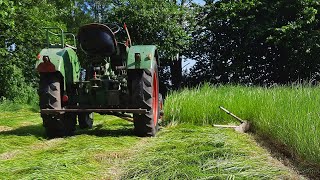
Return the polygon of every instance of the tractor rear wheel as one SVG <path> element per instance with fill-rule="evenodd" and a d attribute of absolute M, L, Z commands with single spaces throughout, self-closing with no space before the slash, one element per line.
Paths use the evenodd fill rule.
<path fill-rule="evenodd" d="M 146 136 L 154 136 L 158 130 L 159 108 L 159 95 L 158 74 L 157 65 L 154 60 L 152 69 L 134 70 L 128 74 L 129 80 L 131 88 L 132 103 L 134 107 L 143 109 L 147 109 L 147 114 L 133 114 L 134 124 L 134 131 L 137 136 L 145 137 Z"/>
<path fill-rule="evenodd" d="M 41 109 L 61 109 L 61 91 L 62 93 L 61 80 L 59 74 L 55 73 L 44 73 L 40 75 L 39 90 L 39 103 Z M 66 113 L 64 114 L 41 114 L 43 122 L 43 126 L 45 127 L 46 136 L 51 139 L 52 138 L 68 136 L 73 135 L 75 130 L 75 126 L 76 118 L 75 114 L 71 113 Z"/>

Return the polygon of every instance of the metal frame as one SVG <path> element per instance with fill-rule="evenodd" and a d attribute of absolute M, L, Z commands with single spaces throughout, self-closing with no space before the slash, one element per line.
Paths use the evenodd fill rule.
<path fill-rule="evenodd" d="M 42 109 L 41 108 L 40 113 L 47 114 L 57 114 L 67 112 L 74 112 L 78 113 L 83 112 L 93 112 L 100 113 L 117 112 L 133 113 L 140 114 L 144 114 L 148 113 L 147 109 Z"/>
<path fill-rule="evenodd" d="M 65 32 L 63 33 L 64 37 L 71 36 L 72 36 L 73 40 L 73 48 L 76 49 L 76 39 L 75 35 L 69 32 Z M 66 45 L 67 45 L 67 44 L 66 43 Z"/>
<path fill-rule="evenodd" d="M 49 38 L 50 34 L 56 36 L 60 36 L 60 40 L 61 46 L 60 44 L 59 47 L 64 48 L 65 48 L 66 44 L 66 38 L 67 36 L 71 36 L 73 39 L 73 48 L 77 49 L 76 48 L 76 39 L 75 35 L 69 32 L 64 32 L 61 28 L 55 27 L 44 27 L 43 29 L 47 30 L 46 31 L 46 40 L 47 48 L 58 47 L 58 46 L 51 46 L 50 44 L 50 40 Z M 59 32 L 60 33 L 56 33 L 54 32 L 49 30 L 58 30 Z"/>
<path fill-rule="evenodd" d="M 56 36 L 60 36 L 60 40 L 61 46 L 59 47 L 63 48 L 65 47 L 64 44 L 64 33 L 62 29 L 61 28 L 53 27 L 44 27 L 43 29 L 47 30 L 46 31 L 46 32 L 47 48 L 53 47 L 51 46 L 50 45 L 49 34 L 55 35 Z M 62 33 L 60 35 L 60 33 L 58 34 L 51 31 L 49 30 L 58 30 Z"/>

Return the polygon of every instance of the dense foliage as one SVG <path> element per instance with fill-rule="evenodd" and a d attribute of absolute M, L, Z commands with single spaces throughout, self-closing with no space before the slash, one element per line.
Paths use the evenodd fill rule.
<path fill-rule="evenodd" d="M 5 99 L 16 100 L 24 102 L 31 101 L 35 94 L 35 90 L 33 88 L 36 84 L 37 79 L 34 67 L 35 58 L 37 54 L 42 46 L 43 34 L 40 30 L 41 27 L 50 26 L 57 26 L 64 27 L 63 23 L 56 20 L 58 10 L 51 4 L 41 0 L 33 1 L 24 0 L 22 1 L 4 1 L 1 3 L 11 5 L 5 10 L 1 10 L 0 14 L 7 15 L 0 20 L 4 21 L 4 27 L 1 26 L 1 43 L 0 47 L 1 51 L 0 64 L 1 68 L 0 73 L 1 86 L 0 91 L 0 98 Z"/>
<path fill-rule="evenodd" d="M 253 0 L 237 1 L 222 0 L 213 2 L 207 1 L 197 19 L 197 29 L 193 34 L 193 47 L 189 55 L 197 61 L 196 65 L 192 68 L 189 78 L 189 83 L 196 84 L 205 80 L 214 83 L 230 83 L 228 82 L 251 84 L 261 84 L 286 83 L 301 80 L 308 80 L 312 81 L 320 79 L 320 60 L 318 57 L 320 50 L 319 46 L 320 42 L 320 2 L 312 0 Z"/>

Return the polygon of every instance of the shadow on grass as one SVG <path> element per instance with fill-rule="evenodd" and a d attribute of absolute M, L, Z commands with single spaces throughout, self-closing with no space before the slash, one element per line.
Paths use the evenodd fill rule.
<path fill-rule="evenodd" d="M 117 128 L 114 128 L 111 126 L 107 128 L 104 127 L 100 124 L 97 125 L 92 128 L 94 129 L 84 129 L 86 130 L 78 129 L 75 133 L 75 135 L 83 135 L 81 134 L 93 135 L 99 137 L 113 137 L 130 136 L 135 136 L 133 130 L 133 126 L 129 124 L 122 124 L 121 126 L 117 126 Z"/>
<path fill-rule="evenodd" d="M 255 135 L 254 134 L 255 141 L 259 143 L 258 144 L 266 149 L 270 152 L 273 157 L 281 161 L 284 165 L 293 169 L 298 173 L 303 176 L 308 178 L 309 179 L 320 179 L 320 165 L 307 162 L 302 159 L 298 157 L 298 155 L 290 151 L 288 147 L 281 143 L 274 140 L 267 136 Z"/>
<path fill-rule="evenodd" d="M 4 131 L 0 132 L 0 135 L 8 135 L 25 136 L 34 136 L 38 138 L 46 138 L 45 135 L 43 126 L 40 124 L 36 124 L 38 125 L 30 125 L 24 126 L 14 129 L 6 131 Z"/>
<path fill-rule="evenodd" d="M 117 128 L 111 127 L 113 126 L 106 128 L 104 127 L 100 124 L 97 125 L 92 128 L 94 129 L 78 129 L 75 131 L 75 135 L 80 135 L 85 134 L 100 137 L 113 137 L 130 136 L 134 136 L 133 129 L 132 125 L 128 124 L 123 124 L 120 126 L 115 127 Z M 11 135 L 22 136 L 34 136 L 38 138 L 46 138 L 44 126 L 43 128 L 42 124 L 38 124 L 36 125 L 32 125 L 24 126 L 14 129 L 0 132 L 0 136 L 2 135 L 7 136 Z"/>

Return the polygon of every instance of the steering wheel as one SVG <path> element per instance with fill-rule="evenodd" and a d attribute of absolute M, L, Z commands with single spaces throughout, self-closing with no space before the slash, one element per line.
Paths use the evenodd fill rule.
<path fill-rule="evenodd" d="M 109 27 L 114 34 L 118 33 L 119 32 L 121 28 L 118 24 L 112 23 L 106 23 L 105 25 Z"/>

